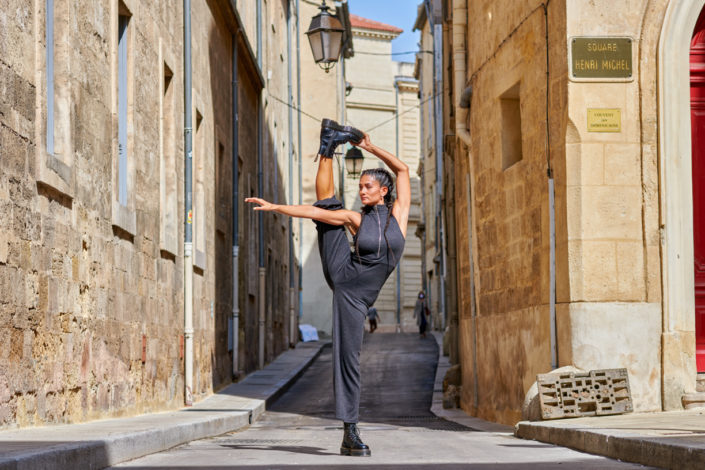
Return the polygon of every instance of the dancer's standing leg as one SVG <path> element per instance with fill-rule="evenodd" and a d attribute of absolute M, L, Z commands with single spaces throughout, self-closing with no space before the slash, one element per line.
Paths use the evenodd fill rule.
<path fill-rule="evenodd" d="M 336 417 L 344 422 L 344 437 L 340 452 L 346 455 L 354 455 L 367 456 L 371 455 L 369 448 L 360 440 L 356 425 L 358 421 L 361 383 L 360 376 L 360 355 L 362 344 L 366 306 L 355 294 L 338 285 L 338 281 L 342 281 L 344 271 L 351 260 L 349 243 L 343 226 L 337 226 L 316 222 L 321 260 L 325 277 L 333 292 L 332 318 L 333 368 L 333 381 L 336 410 Z M 316 177 L 316 196 L 318 200 L 314 205 L 318 207 L 333 210 L 343 209 L 342 203 L 334 198 L 333 159 L 321 156 Z"/>

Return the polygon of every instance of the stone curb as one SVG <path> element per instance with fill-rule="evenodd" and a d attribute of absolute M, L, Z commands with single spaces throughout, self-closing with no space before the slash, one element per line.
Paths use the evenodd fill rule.
<path fill-rule="evenodd" d="M 231 385 L 191 407 L 171 412 L 147 414 L 133 417 L 94 421 L 85 423 L 21 429 L 0 432 L 0 454 L 4 453 L 3 443 L 15 447 L 12 455 L 0 456 L 0 470 L 56 469 L 60 470 L 99 469 L 172 448 L 191 441 L 215 436 L 245 428 L 251 424 L 302 375 L 329 342 L 299 343 L 296 348 L 283 353 L 263 370 L 254 372 L 240 382 Z M 268 384 L 264 379 L 265 374 L 273 377 Z"/>
<path fill-rule="evenodd" d="M 600 429 L 550 425 L 533 422 L 521 421 L 515 426 L 515 436 L 571 448 L 576 450 L 620 460 L 654 467 L 684 470 L 699 470 L 705 468 L 705 441 L 701 439 L 696 440 L 685 437 L 652 437 L 610 429 Z"/>

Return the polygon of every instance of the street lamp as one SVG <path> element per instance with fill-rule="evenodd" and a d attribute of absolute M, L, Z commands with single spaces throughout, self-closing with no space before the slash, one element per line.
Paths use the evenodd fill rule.
<path fill-rule="evenodd" d="M 350 178 L 355 179 L 359 177 L 362 170 L 362 166 L 364 158 L 362 153 L 360 149 L 356 147 L 351 147 L 346 153 L 344 158 L 347 171 Z"/>
<path fill-rule="evenodd" d="M 329 8 L 326 4 L 325 0 L 322 0 L 322 4 L 319 7 L 320 13 L 312 18 L 307 34 L 313 54 L 315 62 L 328 73 L 338 60 L 341 51 L 344 29 L 342 24 L 336 16 L 329 13 Z"/>

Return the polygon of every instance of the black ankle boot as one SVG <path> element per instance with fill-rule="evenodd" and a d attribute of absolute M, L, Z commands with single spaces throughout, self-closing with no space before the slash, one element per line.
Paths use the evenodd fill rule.
<path fill-rule="evenodd" d="M 338 145 L 348 142 L 358 143 L 364 138 L 364 134 L 359 130 L 350 126 L 342 126 L 335 121 L 328 119 L 323 119 L 321 124 L 320 143 L 318 154 L 329 158 L 332 157 Z"/>
<path fill-rule="evenodd" d="M 344 436 L 340 451 L 341 455 L 358 456 L 371 456 L 371 451 L 369 447 L 361 441 L 356 423 L 344 423 Z"/>

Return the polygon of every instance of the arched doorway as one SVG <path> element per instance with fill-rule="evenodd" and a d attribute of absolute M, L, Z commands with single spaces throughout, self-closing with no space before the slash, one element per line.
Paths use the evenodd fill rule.
<path fill-rule="evenodd" d="M 660 34 L 658 50 L 659 164 L 662 287 L 663 324 L 662 341 L 662 392 L 663 408 L 667 410 L 681 409 L 683 395 L 695 391 L 697 374 L 696 353 L 694 254 L 694 229 L 691 110 L 690 75 L 690 50 L 696 25 L 705 5 L 705 0 L 691 0 L 687 2 L 673 1 L 668 3 Z"/>
<path fill-rule="evenodd" d="M 694 30 L 690 46 L 690 93 L 691 117 L 693 213 L 694 265 L 696 362 L 697 372 L 705 372 L 705 9 L 699 17 Z"/>

